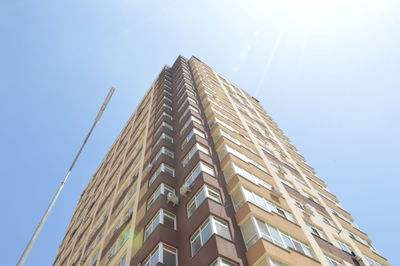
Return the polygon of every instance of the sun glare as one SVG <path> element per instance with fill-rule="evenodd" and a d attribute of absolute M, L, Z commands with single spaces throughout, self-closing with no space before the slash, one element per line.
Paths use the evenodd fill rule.
<path fill-rule="evenodd" d="M 360 0 L 284 0 L 280 3 L 282 3 L 285 9 L 293 15 L 306 16 L 310 16 L 321 13 L 325 14 L 330 13 L 334 13 L 343 10 L 348 10 L 353 8 L 361 2 Z"/>

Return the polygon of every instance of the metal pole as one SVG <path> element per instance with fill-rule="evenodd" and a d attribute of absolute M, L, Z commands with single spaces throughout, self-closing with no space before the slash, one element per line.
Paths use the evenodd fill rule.
<path fill-rule="evenodd" d="M 113 86 L 109 92 L 96 117 L 94 122 L 91 127 L 78 152 L 74 158 L 74 159 L 59 187 L 52 199 L 47 209 L 42 217 L 31 238 L 26 247 L 17 264 L 17 266 L 22 266 L 25 262 L 41 231 L 60 194 L 76 162 L 88 140 L 97 123 L 100 119 L 103 113 L 115 90 Z"/>

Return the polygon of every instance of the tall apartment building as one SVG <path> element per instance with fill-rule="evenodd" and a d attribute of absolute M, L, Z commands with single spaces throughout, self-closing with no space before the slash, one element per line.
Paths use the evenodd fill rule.
<path fill-rule="evenodd" d="M 79 202 L 58 252 L 53 265 L 130 265 L 153 266 L 157 265 L 178 266 L 248 266 L 276 266 L 281 265 L 294 266 L 389 265 L 388 261 L 376 251 L 366 233 L 357 227 L 351 215 L 339 205 L 338 199 L 326 189 L 326 184 L 316 174 L 255 98 L 240 89 L 195 57 L 189 60 L 179 56 L 172 67 L 165 66 L 150 88 L 82 194 Z"/>

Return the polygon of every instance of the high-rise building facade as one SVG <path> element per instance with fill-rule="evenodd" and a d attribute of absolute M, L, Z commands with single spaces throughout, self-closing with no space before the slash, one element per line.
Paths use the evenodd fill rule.
<path fill-rule="evenodd" d="M 195 57 L 188 60 L 179 56 L 172 67 L 165 66 L 148 91 L 82 194 L 53 265 L 130 265 L 153 266 L 157 265 L 178 266 L 231 266 L 235 265 L 274 266 L 360 265 L 383 266 L 389 265 L 388 261 L 376 251 L 367 235 L 356 226 L 351 215 L 340 206 L 337 198 L 327 190 L 326 185 L 316 174 L 254 97 L 250 96 Z"/>

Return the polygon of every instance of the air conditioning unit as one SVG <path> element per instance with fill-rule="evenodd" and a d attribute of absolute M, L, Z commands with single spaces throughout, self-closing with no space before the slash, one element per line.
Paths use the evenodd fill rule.
<path fill-rule="evenodd" d="M 170 202 L 174 205 L 172 206 L 178 205 L 179 201 L 178 197 L 173 193 L 172 192 L 168 192 L 167 196 L 167 200 L 168 204 Z"/>
<path fill-rule="evenodd" d="M 271 193 L 275 196 L 279 198 L 280 197 L 282 197 L 282 193 L 280 192 L 279 188 L 275 187 L 277 186 L 272 186 L 272 188 Z"/>
<path fill-rule="evenodd" d="M 304 204 L 304 210 L 303 212 L 305 216 L 309 217 L 313 216 L 314 213 L 312 209 L 308 204 Z"/>
<path fill-rule="evenodd" d="M 190 185 L 189 185 L 185 183 L 180 187 L 180 193 L 182 196 L 186 196 L 188 192 L 192 191 L 191 190 Z"/>

